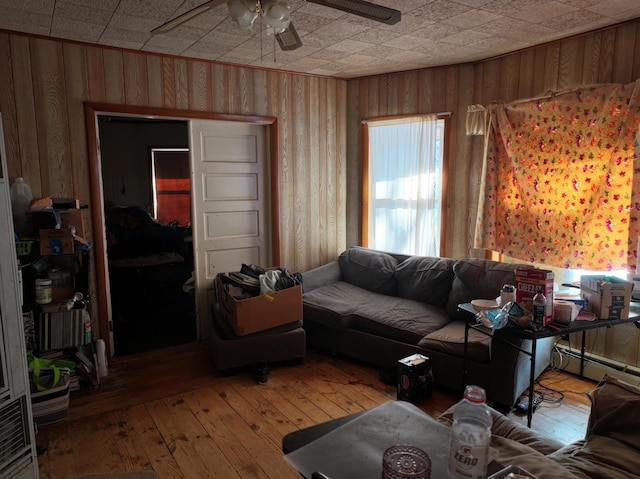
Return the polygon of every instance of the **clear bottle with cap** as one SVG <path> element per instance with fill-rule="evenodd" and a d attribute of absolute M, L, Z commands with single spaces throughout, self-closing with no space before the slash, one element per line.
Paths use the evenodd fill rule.
<path fill-rule="evenodd" d="M 486 479 L 489 457 L 489 447 L 491 436 L 491 428 L 493 420 L 491 412 L 486 403 L 486 394 L 484 388 L 474 385 L 467 385 L 465 390 L 463 399 L 454 408 L 448 471 L 451 478 L 460 479 Z"/>
<path fill-rule="evenodd" d="M 29 223 L 27 214 L 31 205 L 33 198 L 31 190 L 29 186 L 22 177 L 17 177 L 11 186 L 10 191 L 11 204 L 15 231 L 18 235 L 22 235 L 32 233 Z"/>
<path fill-rule="evenodd" d="M 539 331 L 544 329 L 545 323 L 546 302 L 546 298 L 543 293 L 542 289 L 538 289 L 532 301 L 533 305 L 533 310 L 532 327 L 534 331 Z"/>

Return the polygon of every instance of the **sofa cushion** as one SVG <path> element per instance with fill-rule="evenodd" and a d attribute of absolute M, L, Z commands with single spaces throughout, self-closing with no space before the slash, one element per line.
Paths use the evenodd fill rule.
<path fill-rule="evenodd" d="M 455 260 L 447 258 L 440 258 L 415 256 L 407 259 L 398 265 L 395 273 L 397 281 L 398 295 L 401 297 L 419 301 L 441 307 L 445 306 L 450 292 L 454 275 L 453 268 Z"/>
<path fill-rule="evenodd" d="M 610 376 L 605 375 L 597 387 L 588 394 L 592 403 L 591 411 L 585 437 L 588 442 L 591 437 L 598 435 L 603 436 L 609 436 L 635 449 L 640 452 L 640 388 L 632 385 Z"/>
<path fill-rule="evenodd" d="M 396 297 L 378 295 L 378 297 L 367 304 L 362 304 L 351 318 L 350 327 L 357 330 L 410 344 L 416 344 L 426 335 L 438 330 L 449 323 L 449 318 L 443 308 L 417 301 Z"/>
<path fill-rule="evenodd" d="M 458 311 L 458 304 L 469 302 L 474 299 L 494 299 L 499 296 L 502 285 L 506 283 L 515 284 L 515 268 L 528 265 L 504 263 L 491 260 L 473 258 L 456 261 L 453 268 L 455 275 L 446 308 L 452 319 L 463 319 L 468 318 L 469 314 L 463 311 Z"/>
<path fill-rule="evenodd" d="M 335 329 L 342 329 L 350 327 L 351 315 L 355 312 L 364 304 L 368 304 L 377 299 L 380 295 L 343 281 L 339 281 L 332 284 L 303 293 L 303 315 L 304 321 L 314 321 Z"/>
<path fill-rule="evenodd" d="M 351 247 L 340 254 L 339 259 L 338 258 L 343 280 L 367 290 L 386 295 L 397 295 L 397 290 L 395 272 L 397 264 L 397 260 L 389 254 L 360 247 Z"/>
<path fill-rule="evenodd" d="M 438 351 L 448 355 L 464 358 L 464 343 L 465 325 L 464 321 L 453 321 L 445 326 L 427 335 L 418 342 L 418 345 L 431 351 Z M 491 337 L 474 330 L 470 328 L 469 332 L 468 349 L 468 359 L 476 362 L 489 363 L 490 359 L 490 351 Z"/>

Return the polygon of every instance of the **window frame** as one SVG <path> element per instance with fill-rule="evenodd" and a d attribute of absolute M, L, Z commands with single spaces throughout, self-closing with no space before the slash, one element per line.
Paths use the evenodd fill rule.
<path fill-rule="evenodd" d="M 418 120 L 429 114 L 412 114 L 410 115 L 399 115 L 374 117 L 362 120 L 361 125 L 362 140 L 361 183 L 361 229 L 360 233 L 362 246 L 369 247 L 368 235 L 369 231 L 369 155 L 369 122 L 392 120 L 409 120 L 413 118 Z M 449 247 L 446 242 L 448 226 L 447 210 L 449 209 L 448 194 L 448 174 L 450 161 L 449 157 L 451 133 L 451 112 L 439 112 L 435 114 L 437 120 L 444 120 L 442 170 L 440 225 L 440 246 L 439 257 L 445 257 Z"/>

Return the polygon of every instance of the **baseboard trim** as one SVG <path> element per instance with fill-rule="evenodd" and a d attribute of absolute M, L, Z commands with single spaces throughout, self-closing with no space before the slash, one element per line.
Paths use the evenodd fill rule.
<path fill-rule="evenodd" d="M 640 369 L 636 367 L 627 365 L 595 354 L 585 353 L 583 376 L 596 382 L 600 381 L 605 374 L 616 378 L 634 385 L 640 385 Z M 557 351 L 554 355 L 561 354 L 561 363 L 556 366 L 568 372 L 578 375 L 580 374 L 580 352 L 560 344 L 556 346 Z"/>

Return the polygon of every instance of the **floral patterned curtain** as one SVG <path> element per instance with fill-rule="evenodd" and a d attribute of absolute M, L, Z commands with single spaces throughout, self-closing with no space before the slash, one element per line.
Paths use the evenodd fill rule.
<path fill-rule="evenodd" d="M 497 102 L 490 106 L 481 192 L 476 228 L 475 247 L 490 249 L 522 260 L 565 268 L 595 270 L 627 269 L 635 272 L 637 239 L 640 234 L 640 159 L 635 155 L 640 117 L 640 80 L 627 85 L 596 85 L 574 89 L 544 98 L 513 102 L 508 104 Z"/>

